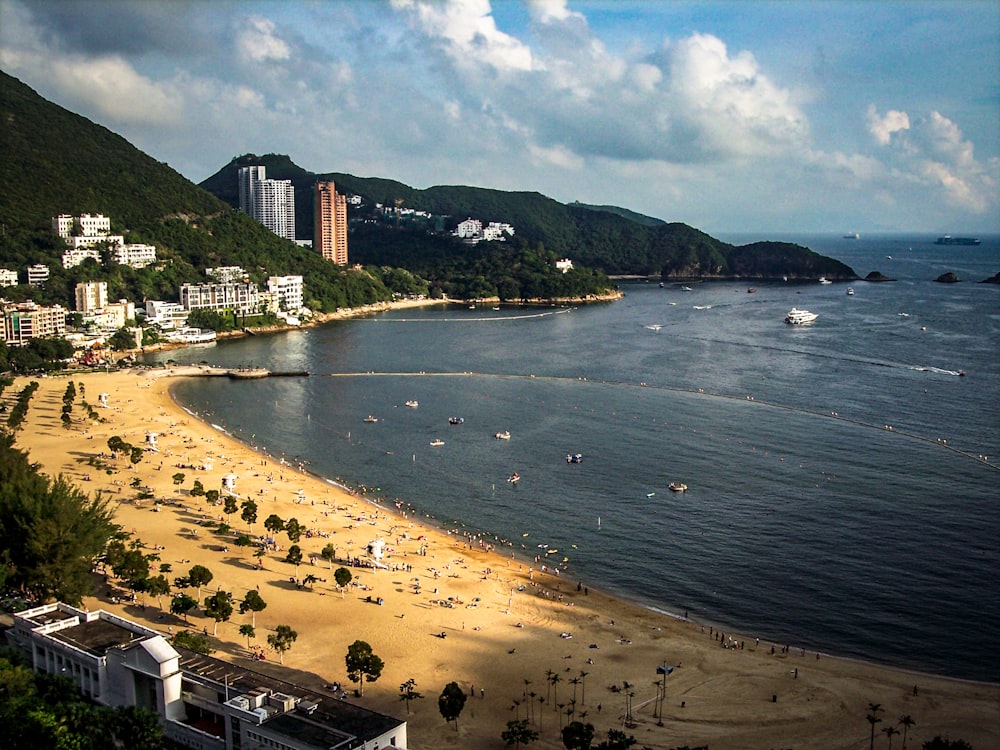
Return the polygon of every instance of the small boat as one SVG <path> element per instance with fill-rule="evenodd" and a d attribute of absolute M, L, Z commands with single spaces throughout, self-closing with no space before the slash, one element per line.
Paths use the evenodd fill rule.
<path fill-rule="evenodd" d="M 369 423 L 374 423 L 378 422 L 378 418 L 372 415 L 368 415 L 368 416 L 364 418 L 364 422 Z"/>
<path fill-rule="evenodd" d="M 440 439 L 436 439 L 432 441 L 431 440 L 430 445 L 435 447 L 444 445 L 444 441 Z"/>
<path fill-rule="evenodd" d="M 659 283 L 659 288 L 664 288 L 664 283 L 662 282 Z"/>
<path fill-rule="evenodd" d="M 417 408 L 419 405 L 418 401 L 414 400 L 409 400 L 405 402 L 405 406 L 409 407 L 410 408 Z"/>
<path fill-rule="evenodd" d="M 566 463 L 582 463 L 583 459 L 582 454 L 579 453 L 575 454 L 566 454 Z"/>
<path fill-rule="evenodd" d="M 645 326 L 646 327 L 644 328 L 655 331 L 659 331 L 662 327 L 662 325 L 660 324 L 652 324 Z"/>
<path fill-rule="evenodd" d="M 673 482 L 668 485 L 668 489 L 673 492 L 684 492 L 688 489 L 687 485 L 682 483 L 677 482 Z"/>
<path fill-rule="evenodd" d="M 681 291 L 690 292 L 694 290 L 689 286 L 685 286 L 687 285 L 681 287 Z"/>
<path fill-rule="evenodd" d="M 855 295 L 855 291 L 852 287 L 848 287 L 846 291 L 847 296 L 853 296 Z"/>
<path fill-rule="evenodd" d="M 500 306 L 495 306 L 491 309 L 494 311 L 498 311 L 501 309 Z"/>
<path fill-rule="evenodd" d="M 806 310 L 793 307 L 786 315 L 783 322 L 793 325 L 802 325 L 811 323 L 817 319 L 819 315 Z"/>
<path fill-rule="evenodd" d="M 747 293 L 755 293 L 757 292 L 756 288 L 752 287 L 751 287 L 747 289 Z"/>
<path fill-rule="evenodd" d="M 449 417 L 449 424 L 454 425 L 459 425 L 464 423 L 464 418 L 460 417 Z"/>
<path fill-rule="evenodd" d="M 860 234 L 856 232 L 850 232 L 843 235 L 843 239 L 853 239 L 855 240 L 860 239 Z"/>
<path fill-rule="evenodd" d="M 511 435 L 508 429 L 504 431 L 500 431 L 496 432 L 494 438 L 500 440 L 510 440 Z"/>
<path fill-rule="evenodd" d="M 828 285 L 833 283 L 832 281 L 828 280 L 825 276 L 821 276 L 818 280 L 819 283 L 823 285 Z"/>
<path fill-rule="evenodd" d="M 520 476 L 516 471 L 508 477 L 507 482 L 512 484 L 516 484 L 520 480 Z"/>

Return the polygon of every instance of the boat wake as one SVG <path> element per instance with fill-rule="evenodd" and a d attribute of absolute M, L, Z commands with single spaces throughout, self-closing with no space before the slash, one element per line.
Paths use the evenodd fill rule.
<path fill-rule="evenodd" d="M 914 371 L 929 372 L 946 375 L 959 376 L 963 374 L 963 372 L 959 370 L 953 370 L 940 368 L 929 366 L 920 366 L 912 365 L 907 368 Z"/>

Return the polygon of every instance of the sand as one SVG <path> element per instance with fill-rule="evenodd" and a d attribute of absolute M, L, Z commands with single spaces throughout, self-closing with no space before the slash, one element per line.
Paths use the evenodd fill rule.
<path fill-rule="evenodd" d="M 530 570 L 528 564 L 480 547 L 478 541 L 420 524 L 262 455 L 182 410 L 169 398 L 169 383 L 191 370 L 78 374 L 41 378 L 16 444 L 50 475 L 62 474 L 90 493 L 112 493 L 118 523 L 170 566 L 169 580 L 202 563 L 215 575 L 203 597 L 221 588 L 238 600 L 257 586 L 268 607 L 256 615 L 256 647 L 278 624 L 290 625 L 299 635 L 280 666 L 275 652 L 255 663 L 238 628 L 251 618 L 238 612 L 217 627 L 216 655 L 318 689 L 337 681 L 352 691 L 343 660 L 350 642 L 363 638 L 386 663 L 380 679 L 365 686 L 360 704 L 407 720 L 411 748 L 500 748 L 508 720 L 528 717 L 542 737 L 532 748 L 563 748 L 558 729 L 574 716 L 595 725 L 599 739 L 625 722 L 626 694 L 632 693 L 630 734 L 650 749 L 708 744 L 713 750 L 767 748 L 863 749 L 869 742 L 868 704 L 884 707 L 876 746 L 887 746 L 881 731 L 907 714 L 915 720 L 906 743 L 913 748 L 936 735 L 965 739 L 978 749 L 1000 747 L 1000 685 L 954 680 L 781 647 L 746 633 L 725 633 L 725 649 L 713 629 L 602 595 L 598 581 L 577 582 Z M 258 571 L 252 548 L 241 548 L 200 523 L 224 520 L 222 510 L 189 493 L 196 478 L 208 489 L 219 489 L 226 474 L 236 475 L 234 492 L 259 504 L 252 536 L 262 535 L 266 516 L 295 517 L 314 533 L 298 542 L 306 558 L 299 568 L 282 561 L 291 543 L 283 533 L 274 538 L 282 550 L 268 553 Z M 329 565 L 317 555 L 327 543 L 335 544 L 338 557 L 363 555 L 368 542 L 385 539 L 387 569 L 351 568 L 356 585 L 339 593 Z M 116 602 L 105 589 L 84 605 L 114 611 L 168 633 L 185 625 L 151 598 L 146 605 Z M 105 459 L 112 471 L 91 465 L 114 435 L 139 446 L 149 432 L 156 432 L 158 452 L 148 452 L 136 467 Z M 442 720 L 436 699 L 448 681 L 457 681 L 470 695 L 456 728 Z M 62 399 L 69 378 L 82 387 L 70 430 L 60 424 Z M 655 699 L 659 664 L 672 665 L 660 718 Z M 132 481 L 137 478 L 163 503 L 136 502 Z M 423 699 L 401 703 L 400 685 L 412 677 Z M 190 615 L 190 628 L 212 632 L 214 624 L 199 608 Z M 93 423 L 78 405 L 86 399 L 105 420 Z M 21 378 L 3 396 L 10 403 L 29 380 Z M 229 522 L 236 532 L 250 531 L 236 513 Z M 310 588 L 295 585 L 310 574 L 320 579 Z M 109 393 L 108 408 L 97 407 L 100 393 Z"/>

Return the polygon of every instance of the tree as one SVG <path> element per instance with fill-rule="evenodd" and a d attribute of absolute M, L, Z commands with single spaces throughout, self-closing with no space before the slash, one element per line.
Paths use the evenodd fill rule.
<path fill-rule="evenodd" d="M 297 632 L 287 625 L 278 625 L 274 634 L 268 635 L 267 640 L 268 645 L 279 654 L 279 663 L 283 664 L 283 655 L 285 651 L 289 650 L 294 642 L 297 638 Z"/>
<path fill-rule="evenodd" d="M 626 735 L 623 731 L 614 729 L 609 729 L 608 734 L 608 739 L 594 746 L 594 750 L 627 750 L 637 743 L 635 736 Z"/>
<path fill-rule="evenodd" d="M 875 726 L 883 720 L 877 715 L 883 710 L 880 704 L 874 703 L 870 703 L 868 707 L 868 713 L 865 719 L 871 724 L 871 729 L 870 750 L 873 750 L 874 744 Z"/>
<path fill-rule="evenodd" d="M 183 630 L 174 635 L 172 639 L 172 644 L 206 655 L 211 654 L 214 650 L 211 646 L 208 636 L 186 630 Z"/>
<path fill-rule="evenodd" d="M 220 494 L 219 490 L 213 489 L 205 491 L 205 495 L 206 501 L 213 506 L 217 504 L 219 500 Z"/>
<path fill-rule="evenodd" d="M 448 722 L 455 722 L 456 733 L 458 730 L 457 721 L 464 707 L 466 700 L 466 696 L 465 692 L 456 682 L 452 681 L 447 684 L 444 688 L 438 699 L 439 710 L 443 718 Z"/>
<path fill-rule="evenodd" d="M 298 568 L 302 561 L 303 556 L 301 549 L 298 545 L 293 544 L 288 550 L 285 560 L 295 566 L 296 570 L 296 579 L 298 572 Z"/>
<path fill-rule="evenodd" d="M 182 472 L 178 472 L 174 474 L 173 473 L 172 478 L 173 484 L 179 486 L 184 482 L 185 476 Z"/>
<path fill-rule="evenodd" d="M 891 750 L 892 746 L 892 737 L 895 735 L 901 733 L 894 726 L 890 725 L 882 729 L 882 731 L 888 738 L 888 746 L 889 750 Z"/>
<path fill-rule="evenodd" d="M 910 715 L 902 715 L 900 718 L 898 723 L 903 727 L 902 750 L 906 750 L 906 744 L 908 729 L 916 723 Z"/>
<path fill-rule="evenodd" d="M 353 577 L 351 571 L 344 567 L 339 567 L 334 574 L 335 583 L 342 594 L 342 600 L 344 596 L 344 589 L 351 581 Z"/>
<path fill-rule="evenodd" d="M 247 638 L 248 650 L 250 647 L 250 642 L 255 636 L 255 627 L 251 624 L 245 623 L 239 626 L 239 634 Z"/>
<path fill-rule="evenodd" d="M 203 483 L 200 480 L 196 479 L 193 483 L 190 493 L 193 496 L 204 496 L 206 493 Z"/>
<path fill-rule="evenodd" d="M 251 531 L 253 526 L 257 519 L 258 506 L 252 499 L 246 499 L 241 505 L 241 519 L 248 524 L 248 530 Z"/>
<path fill-rule="evenodd" d="M 251 614 L 252 621 L 251 623 L 255 628 L 255 616 L 256 612 L 262 611 L 268 606 L 256 589 L 250 589 L 240 604 L 240 613 L 245 614 L 248 610 Z"/>
<path fill-rule="evenodd" d="M 345 659 L 348 678 L 353 682 L 359 683 L 359 694 L 363 697 L 365 677 L 370 682 L 375 682 L 381 675 L 384 665 L 383 660 L 373 653 L 372 647 L 365 641 L 357 640 L 349 646 Z"/>
<path fill-rule="evenodd" d="M 273 534 L 276 534 L 285 529 L 284 521 L 276 514 L 271 513 L 265 520 L 264 525 L 265 529 Z"/>
<path fill-rule="evenodd" d="M 179 594 L 172 599 L 170 606 L 170 613 L 182 616 L 186 624 L 188 621 L 187 617 L 189 611 L 193 609 L 197 606 L 197 601 L 188 594 Z"/>
<path fill-rule="evenodd" d="M 400 685 L 400 700 L 405 701 L 407 714 L 410 714 L 410 701 L 417 699 L 422 699 L 423 695 L 415 690 L 416 683 L 414 679 L 410 678 L 405 682 Z"/>
<path fill-rule="evenodd" d="M 301 534 L 305 532 L 306 528 L 299 523 L 296 518 L 290 518 L 284 525 L 284 529 L 289 539 L 292 543 L 296 543 L 301 539 Z"/>
<path fill-rule="evenodd" d="M 311 590 L 315 583 L 320 579 L 315 575 L 310 573 L 305 576 L 302 582 L 302 584 Z"/>
<path fill-rule="evenodd" d="M 573 721 L 566 725 L 562 730 L 562 741 L 567 750 L 589 750 L 594 737 L 595 731 L 594 726 L 588 723 L 586 724 L 580 721 Z"/>
<path fill-rule="evenodd" d="M 213 636 L 217 635 L 217 626 L 219 622 L 228 621 L 233 613 L 232 594 L 228 592 L 219 591 L 204 600 L 205 608 L 207 616 L 212 617 L 215 622 L 213 630 Z"/>
<path fill-rule="evenodd" d="M 202 587 L 210 583 L 214 576 L 209 569 L 201 565 L 193 565 L 189 571 L 187 579 L 190 585 L 198 588 L 198 600 L 201 600 L 201 591 Z"/>
<path fill-rule="evenodd" d="M 507 746 L 513 745 L 518 749 L 522 743 L 526 745 L 539 739 L 539 733 L 529 727 L 529 722 L 526 718 L 522 720 L 512 720 L 507 722 L 507 729 L 501 733 L 501 737 Z"/>
<path fill-rule="evenodd" d="M 162 604 L 161 597 L 170 593 L 170 585 L 164 575 L 160 574 L 148 579 L 146 583 L 146 592 L 156 597 L 158 606 L 162 611 Z"/>
<path fill-rule="evenodd" d="M 332 563 L 336 558 L 336 549 L 335 545 L 331 543 L 327 543 L 321 550 L 320 554 L 323 559 L 328 562 L 329 568 L 332 571 Z"/>
<path fill-rule="evenodd" d="M 935 736 L 932 740 L 925 741 L 922 746 L 922 750 L 973 750 L 972 746 L 967 742 L 961 739 L 955 740 L 943 739 L 939 736 Z"/>
<path fill-rule="evenodd" d="M 224 498 L 223 507 L 223 511 L 226 515 L 228 521 L 229 523 L 231 515 L 237 511 L 238 507 L 237 498 L 232 495 L 228 495 Z"/>
<path fill-rule="evenodd" d="M 158 750 L 165 747 L 162 729 L 158 716 L 153 712 L 142 708 L 131 706 L 124 706 L 116 710 L 113 715 L 114 719 L 110 727 L 111 733 L 116 741 L 115 746 L 130 748 L 142 748 L 142 750 Z"/>

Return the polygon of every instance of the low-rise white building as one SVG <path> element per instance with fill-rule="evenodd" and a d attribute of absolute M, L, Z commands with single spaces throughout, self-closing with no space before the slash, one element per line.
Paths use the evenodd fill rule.
<path fill-rule="evenodd" d="M 139 707 L 159 716 L 166 737 L 179 745 L 196 750 L 248 750 L 256 748 L 281 748 L 285 750 L 378 750 L 391 747 L 405 750 L 407 743 L 406 722 L 356 706 L 340 697 L 333 697 L 228 662 L 172 646 L 163 635 L 150 628 L 102 610 L 86 611 L 59 602 L 14 614 L 14 627 L 6 633 L 9 641 L 27 654 L 34 671 L 68 677 L 87 698 L 109 707 Z"/>
<path fill-rule="evenodd" d="M 303 307 L 303 278 L 300 274 L 290 276 L 272 276 L 267 279 L 267 290 L 277 297 L 279 310 L 296 312 Z"/>
<path fill-rule="evenodd" d="M 218 283 L 226 283 L 245 282 L 249 280 L 249 275 L 246 270 L 238 266 L 227 266 L 225 267 L 206 268 L 205 272 L 207 277 Z"/>
<path fill-rule="evenodd" d="M 185 327 L 187 323 L 188 311 L 183 305 L 177 302 L 154 300 L 147 300 L 145 304 L 146 321 L 151 325 L 155 325 L 163 330 L 169 330 Z"/>
<path fill-rule="evenodd" d="M 32 286 L 41 286 L 49 279 L 50 273 L 49 268 L 43 264 L 35 264 L 27 268 L 27 274 L 28 284 Z"/>
<path fill-rule="evenodd" d="M 107 282 L 103 281 L 79 282 L 75 288 L 75 309 L 80 312 L 90 312 L 104 308 L 107 304 L 108 300 L 107 293 Z"/>
<path fill-rule="evenodd" d="M 209 283 L 205 284 L 185 284 L 180 287 L 180 303 L 186 310 L 204 309 L 217 311 L 230 310 L 238 313 L 255 314 L 260 310 L 260 291 L 256 284 L 250 283 Z"/>
<path fill-rule="evenodd" d="M 468 218 L 459 223 L 455 231 L 455 235 L 461 239 L 473 239 L 481 235 L 482 229 L 482 222 L 477 219 Z"/>
<path fill-rule="evenodd" d="M 110 234 L 110 218 L 101 214 L 93 214 L 85 213 L 78 216 L 62 214 L 52 219 L 53 232 L 58 236 L 68 240 L 71 236 L 96 237 L 104 237 Z"/>
<path fill-rule="evenodd" d="M 18 275 L 16 271 L 4 268 L 0 268 L 0 287 L 16 286 L 18 283 Z"/>
<path fill-rule="evenodd" d="M 564 274 L 573 269 L 573 265 L 572 261 L 568 258 L 564 258 L 556 261 L 555 265 L 557 270 L 561 270 Z"/>

